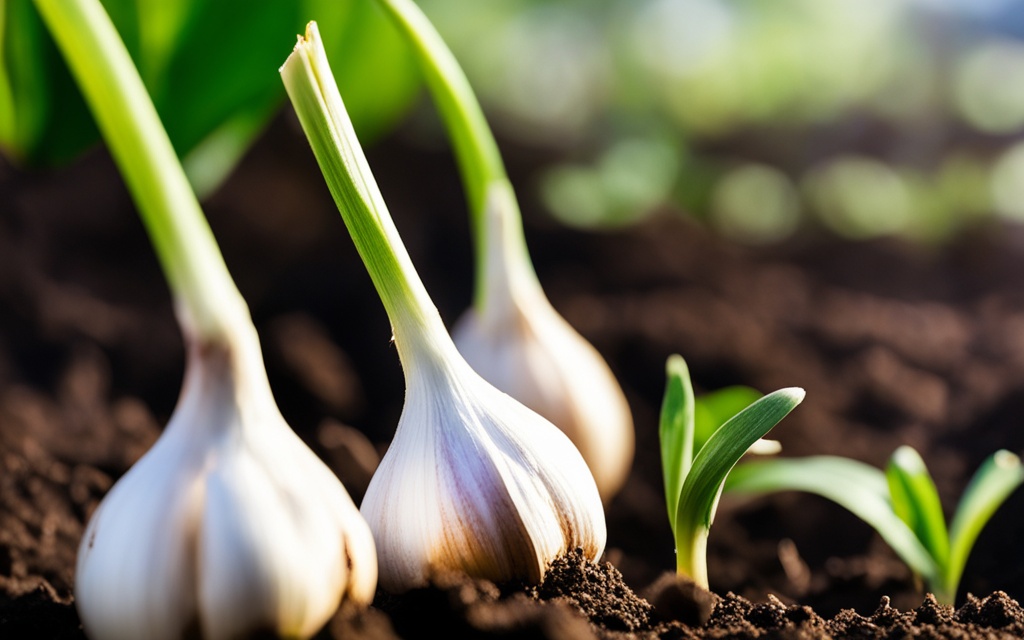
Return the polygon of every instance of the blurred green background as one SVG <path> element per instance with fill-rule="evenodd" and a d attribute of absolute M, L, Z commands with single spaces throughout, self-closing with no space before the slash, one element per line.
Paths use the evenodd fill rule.
<path fill-rule="evenodd" d="M 535 149 L 548 160 L 533 185 L 549 213 L 568 226 L 605 228 L 629 224 L 661 210 L 692 215 L 732 238 L 749 243 L 777 242 L 802 229 L 818 229 L 857 239 L 892 234 L 938 243 L 970 225 L 1024 217 L 1024 0 L 419 0 L 463 64 L 500 137 Z M 211 192 L 284 102 L 276 69 L 287 52 L 282 50 L 309 18 L 319 21 L 343 93 L 364 140 L 385 134 L 414 108 L 430 109 L 419 97 L 417 73 L 394 32 L 370 1 L 104 0 L 139 66 L 199 192 Z M 2 34 L 0 87 L 0 144 L 16 163 L 28 166 L 64 163 L 96 140 L 96 132 L 28 0 L 2 0 Z"/>

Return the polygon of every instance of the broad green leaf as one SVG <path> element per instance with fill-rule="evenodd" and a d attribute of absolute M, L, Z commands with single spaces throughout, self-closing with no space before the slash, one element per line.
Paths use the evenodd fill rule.
<path fill-rule="evenodd" d="M 243 2 L 239 0 L 174 0 L 103 0 L 104 7 L 129 51 L 179 156 L 184 157 L 188 172 L 199 192 L 208 193 L 224 178 L 283 102 L 284 94 L 278 78 L 279 42 L 293 40 L 309 19 L 320 17 L 333 26 L 325 36 L 357 129 L 363 136 L 378 135 L 392 126 L 411 104 L 420 81 L 411 53 L 391 22 L 370 2 L 359 0 L 310 0 L 291 2 Z M 30 0 L 4 0 L 0 5 L 0 148 L 21 162 L 56 166 L 72 159 L 100 138 L 83 98 Z"/>
<path fill-rule="evenodd" d="M 217 343 L 238 330 L 239 322 L 251 323 L 245 305 L 226 268 L 215 240 L 127 48 L 100 0 L 36 0 L 36 6 L 86 98 L 141 216 L 173 293 L 185 335 L 204 343 Z"/>
<path fill-rule="evenodd" d="M 393 23 L 374 3 L 363 0 L 306 0 L 308 18 L 317 20 L 323 34 L 331 34 L 325 45 L 348 111 L 361 140 L 367 141 L 379 137 L 405 115 L 421 88 L 421 75 L 412 51 L 406 40 Z M 335 21 L 331 16 L 340 12 L 344 20 L 338 29 L 325 23 Z"/>
<path fill-rule="evenodd" d="M 47 87 L 46 56 L 42 55 L 45 30 L 30 0 L 4 0 L 0 5 L 0 147 L 13 157 L 20 158 L 27 156 L 34 141 L 40 136 L 51 108 L 50 96 Z"/>
<path fill-rule="evenodd" d="M 237 113 L 204 138 L 196 147 L 183 158 L 182 163 L 195 192 L 201 200 L 213 192 L 221 184 L 248 149 L 255 138 L 265 125 L 275 108 L 269 106 L 262 112 L 249 109 Z"/>
<path fill-rule="evenodd" d="M 749 387 L 736 385 L 717 390 L 695 398 L 694 413 L 694 446 L 698 451 L 715 431 L 722 425 L 745 408 L 761 398 L 763 394 Z"/>
<path fill-rule="evenodd" d="M 879 534 L 907 564 L 930 584 L 938 584 L 940 575 L 938 566 L 914 533 L 893 509 L 885 476 L 882 471 L 864 463 L 837 456 L 812 456 L 807 458 L 758 460 L 737 466 L 726 481 L 726 490 L 735 493 L 753 494 L 780 491 L 801 491 L 816 494 L 837 503 L 873 527 Z"/>
<path fill-rule="evenodd" d="M 916 450 L 908 446 L 901 446 L 894 452 L 886 469 L 886 474 L 893 510 L 911 529 L 929 552 L 939 568 L 939 572 L 945 572 L 950 548 L 945 518 L 938 493 L 933 480 L 923 460 Z"/>
<path fill-rule="evenodd" d="M 676 519 L 677 571 L 691 576 L 699 584 L 707 586 L 707 575 L 705 551 L 708 532 L 712 523 L 723 484 L 730 471 L 752 444 L 764 436 L 803 400 L 805 394 L 802 389 L 790 388 L 774 392 L 757 401 L 739 413 L 715 432 L 697 454 L 685 479 L 677 508 Z"/>
<path fill-rule="evenodd" d="M 671 355 L 666 362 L 667 383 L 660 415 L 659 436 L 666 501 L 670 524 L 675 536 L 677 507 L 682 488 L 693 458 L 694 436 L 694 395 L 687 365 L 681 355 Z"/>
<path fill-rule="evenodd" d="M 1018 456 L 1006 450 L 999 450 L 987 459 L 973 476 L 959 503 L 950 528 L 950 552 L 945 585 L 950 596 L 954 597 L 971 550 L 980 532 L 999 507 L 1024 481 L 1024 468 Z"/>

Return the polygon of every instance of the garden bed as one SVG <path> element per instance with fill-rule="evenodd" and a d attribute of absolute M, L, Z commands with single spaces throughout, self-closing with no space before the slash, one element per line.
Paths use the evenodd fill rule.
<path fill-rule="evenodd" d="M 674 567 L 673 544 L 664 507 L 657 444 L 657 418 L 668 354 L 686 357 L 698 393 L 737 383 L 768 391 L 787 386 L 806 387 L 807 400 L 773 432 L 787 455 L 840 454 L 881 466 L 899 444 L 912 444 L 929 464 L 948 514 L 980 461 L 1000 447 L 1020 452 L 1024 443 L 1024 231 L 998 225 L 968 233 L 947 247 L 925 248 L 891 240 L 855 243 L 807 233 L 782 245 L 759 249 L 732 246 L 675 212 L 665 211 L 634 227 L 599 234 L 567 230 L 543 218 L 528 197 L 536 157 L 509 149 L 510 173 L 521 191 L 535 266 L 555 307 L 603 353 L 622 382 L 635 416 L 638 452 L 630 480 L 608 507 L 608 562 L 590 566 L 566 559 L 559 581 L 529 590 L 440 575 L 434 587 L 399 598 L 380 597 L 363 615 L 341 611 L 320 636 L 370 638 L 445 636 L 585 638 L 596 637 L 900 637 L 908 624 L 925 637 L 1020 637 L 1024 631 L 1018 600 L 1024 592 L 1024 495 L 1014 495 L 985 528 L 965 571 L 956 613 L 925 598 L 910 572 L 867 526 L 837 506 L 810 495 L 783 494 L 741 502 L 725 497 L 710 538 L 708 562 L 714 597 L 664 577 Z M 111 161 L 98 149 L 60 172 L 28 174 L 0 166 L 0 496 L 0 638 L 81 638 L 71 596 L 75 552 L 85 519 L 111 484 L 155 439 L 174 406 L 182 375 L 183 350 L 159 268 Z M 260 330 L 275 396 L 290 425 L 338 472 L 357 501 L 402 409 L 402 376 L 383 309 L 355 253 L 297 124 L 282 116 L 206 208 L 212 225 Z M 409 129 L 371 150 L 369 158 L 414 261 L 446 322 L 452 323 L 469 303 L 472 271 L 468 227 L 456 170 L 446 151 Z"/>

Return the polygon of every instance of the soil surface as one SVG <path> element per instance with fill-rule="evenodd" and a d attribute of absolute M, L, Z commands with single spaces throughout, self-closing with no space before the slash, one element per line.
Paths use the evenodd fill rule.
<path fill-rule="evenodd" d="M 810 231 L 782 245 L 757 249 L 732 246 L 675 211 L 663 211 L 634 227 L 600 233 L 570 230 L 550 222 L 531 199 L 539 153 L 506 145 L 512 180 L 519 187 L 535 266 L 554 306 L 605 355 L 629 397 L 637 429 L 638 455 L 626 487 L 608 506 L 609 549 L 598 565 L 570 555 L 556 562 L 543 585 L 525 588 L 441 575 L 431 587 L 396 598 L 381 594 L 368 612 L 341 610 L 318 638 L 472 637 L 493 638 L 904 638 L 1024 637 L 1024 617 L 1017 602 L 1024 594 L 1024 493 L 1014 494 L 983 531 L 965 572 L 955 611 L 926 597 L 910 572 L 866 524 L 828 501 L 798 493 L 740 501 L 725 496 L 710 538 L 708 560 L 713 595 L 674 578 L 673 543 L 665 514 L 657 446 L 657 421 L 667 356 L 676 352 L 687 358 L 698 393 L 740 383 L 766 392 L 793 385 L 807 389 L 807 400 L 773 432 L 787 455 L 841 454 L 881 466 L 900 443 L 917 447 L 933 472 L 948 515 L 980 461 L 1000 447 L 1020 452 L 1024 441 L 1024 230 L 996 224 L 965 234 L 950 246 L 926 248 L 893 240 L 853 243 Z M 0 164 L 0 638 L 81 638 L 72 592 L 76 548 L 86 519 L 113 482 L 154 442 L 173 408 L 182 379 L 183 351 L 166 286 L 132 204 L 106 153 L 100 148 L 58 172 L 27 172 Z M 269 130 L 222 189 L 206 203 L 207 215 L 259 329 L 275 396 L 288 422 L 339 475 L 358 502 L 401 413 L 403 381 L 388 322 L 295 122 L 283 116 Z M 451 325 L 470 302 L 472 266 L 465 208 L 453 160 L 434 138 L 410 127 L 371 149 L 369 158 L 411 255 L 446 322 Z"/>

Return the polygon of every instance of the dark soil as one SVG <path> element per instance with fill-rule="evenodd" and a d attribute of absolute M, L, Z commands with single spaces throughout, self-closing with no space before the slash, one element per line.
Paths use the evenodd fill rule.
<path fill-rule="evenodd" d="M 741 383 L 766 391 L 792 385 L 807 388 L 807 400 L 774 431 L 788 455 L 841 454 L 881 466 L 900 443 L 916 446 L 931 467 L 948 515 L 977 465 L 997 448 L 1024 449 L 1024 230 L 996 224 L 965 235 L 949 246 L 928 249 L 892 240 L 852 243 L 809 232 L 781 246 L 754 250 L 730 245 L 676 212 L 666 211 L 637 226 L 606 234 L 571 231 L 545 220 L 529 197 L 537 156 L 509 146 L 510 172 L 522 195 L 534 262 L 553 304 L 605 355 L 627 392 L 637 427 L 638 457 L 627 485 L 608 507 L 609 545 L 601 565 L 563 557 L 541 585 L 527 589 L 450 576 L 398 599 L 381 594 L 369 612 L 340 611 L 320 638 L 469 637 L 494 638 L 905 638 L 1024 637 L 1024 617 L 1017 602 L 1024 594 L 1024 495 L 1020 491 L 992 518 L 967 566 L 956 611 L 925 596 L 908 570 L 866 525 L 833 504 L 808 495 L 783 494 L 746 501 L 724 499 L 708 547 L 712 595 L 673 578 L 673 544 L 664 510 L 657 447 L 657 420 L 667 356 L 680 352 L 688 361 L 698 392 Z M 130 201 L 105 152 L 97 149 L 64 170 L 31 173 L 0 166 L 0 638 L 81 638 L 71 590 L 76 549 L 86 518 L 118 476 L 152 444 L 173 408 L 182 377 L 183 354 L 166 287 Z M 281 117 L 205 209 L 260 330 L 274 393 L 289 424 L 335 469 L 358 502 L 401 411 L 403 384 L 387 321 L 297 126 Z M 444 147 L 408 129 L 372 149 L 369 158 L 412 256 L 448 324 L 470 303 L 471 253 L 458 175 Z"/>

